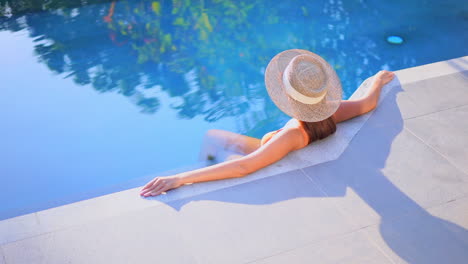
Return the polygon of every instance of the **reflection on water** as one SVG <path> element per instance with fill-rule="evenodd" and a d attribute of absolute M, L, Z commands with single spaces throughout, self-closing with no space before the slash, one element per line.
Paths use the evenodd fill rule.
<path fill-rule="evenodd" d="M 156 113 L 160 107 L 160 99 L 149 91 L 158 87 L 177 100 L 171 105 L 180 118 L 192 118 L 198 115 L 211 122 L 230 116 L 239 117 L 240 132 L 259 137 L 264 131 L 265 123 L 277 121 L 282 115 L 267 98 L 263 83 L 263 71 L 270 58 L 279 51 L 290 48 L 304 48 L 321 54 L 334 66 L 342 80 L 345 92 L 344 97 L 349 97 L 362 80 L 383 68 L 395 70 L 429 62 L 427 53 L 418 53 L 415 45 L 421 45 L 417 37 L 426 33 L 421 18 L 429 19 L 436 1 L 427 3 L 423 9 L 416 3 L 394 3 L 390 6 L 371 6 L 367 2 L 317 1 L 284 2 L 273 7 L 266 1 L 201 0 L 143 1 L 106 1 L 102 0 L 78 1 L 0 0 L 0 30 L 18 31 L 26 28 L 36 43 L 35 51 L 41 62 L 45 63 L 51 71 L 66 75 L 80 85 L 90 84 L 99 92 L 115 92 L 127 97 L 140 108 L 141 112 L 151 114 Z M 386 33 L 397 33 L 404 36 L 409 42 L 406 46 L 394 47 L 385 42 Z M 399 6 L 411 10 L 417 7 L 418 17 L 406 10 L 402 15 L 406 19 L 398 22 L 387 16 L 387 12 L 392 12 Z M 452 13 L 463 23 L 462 14 L 453 8 L 445 12 L 453 19 Z M 430 29 L 435 33 L 441 26 Z M 392 14 L 395 19 L 400 15 Z"/>
<path fill-rule="evenodd" d="M 26 206 L 35 207 L 28 212 L 46 208 L 33 204 L 39 200 L 53 200 L 58 205 L 78 198 L 63 199 L 73 191 L 78 193 L 190 165 L 198 156 L 203 134 L 211 129 L 226 129 L 236 133 L 259 138 L 267 132 L 280 128 L 288 118 L 278 110 L 268 97 L 265 89 L 263 72 L 269 60 L 280 51 L 292 48 L 306 49 L 320 54 L 335 68 L 343 84 L 345 98 L 349 97 L 362 81 L 382 68 L 394 70 L 466 55 L 466 8 L 455 0 L 443 1 L 429 0 L 380 2 L 327 0 L 306 1 L 285 1 L 272 5 L 271 1 L 231 0 L 172 0 L 158 1 L 136 0 L 131 1 L 81 0 L 0 0 L 0 78 L 2 82 L 0 101 L 0 161 L 0 175 L 11 175 L 3 185 L 12 187 L 0 193 L 0 203 L 8 206 L 0 208 L 0 218 L 13 215 L 8 208 L 18 208 L 20 213 L 27 212 Z M 398 46 L 385 42 L 388 35 L 403 36 L 405 43 Z M 11 198 L 18 192 L 35 193 L 38 189 L 45 190 L 37 196 L 21 196 L 12 203 Z M 89 193 L 78 199 L 90 198 Z"/>
<path fill-rule="evenodd" d="M 47 9 L 47 13 L 26 13 L 18 19 L 14 16 L 3 21 L 2 29 L 18 30 L 26 27 L 36 42 L 35 51 L 40 60 L 56 73 L 65 73 L 80 85 L 91 84 L 93 88 L 100 92 L 116 92 L 130 98 L 145 113 L 156 113 L 160 105 L 159 98 L 147 95 L 149 90 L 157 86 L 169 95 L 179 99 L 172 106 L 181 118 L 192 118 L 197 115 L 202 115 L 208 121 L 215 121 L 228 116 L 240 116 L 248 110 L 251 103 L 264 103 L 265 93 L 262 86 L 263 80 L 261 69 L 268 61 L 269 57 L 260 51 L 265 49 L 267 44 L 263 36 L 257 36 L 248 31 L 254 26 L 245 18 L 253 12 L 262 11 L 258 4 L 246 4 L 249 2 L 220 1 L 205 7 L 204 1 L 175 1 L 171 2 L 145 1 L 121 1 L 70 9 Z M 270 13 L 271 20 L 276 16 Z"/>

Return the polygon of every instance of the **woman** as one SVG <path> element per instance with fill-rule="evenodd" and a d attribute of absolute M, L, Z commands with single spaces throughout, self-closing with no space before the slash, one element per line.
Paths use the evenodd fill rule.
<path fill-rule="evenodd" d="M 342 94 L 341 84 L 333 68 L 318 55 L 304 50 L 295 49 L 284 51 L 278 54 L 270 61 L 265 72 L 265 81 L 268 92 L 274 103 L 284 112 L 293 118 L 280 129 L 266 134 L 261 140 L 224 131 L 212 130 L 207 133 L 210 138 L 223 138 L 225 146 L 235 146 L 235 150 L 243 154 L 232 157 L 221 163 L 211 166 L 166 177 L 157 177 L 144 186 L 139 195 L 146 197 L 158 195 L 168 190 L 180 187 L 185 184 L 246 176 L 283 158 L 290 152 L 303 148 L 314 141 L 322 139 L 336 132 L 336 124 L 371 111 L 376 107 L 382 87 L 393 79 L 394 73 L 387 71 L 380 71 L 374 77 L 370 89 L 362 98 L 355 100 L 341 100 Z"/>

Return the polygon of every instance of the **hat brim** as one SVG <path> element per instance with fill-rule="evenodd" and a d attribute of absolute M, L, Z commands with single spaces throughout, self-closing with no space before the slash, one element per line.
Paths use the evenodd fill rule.
<path fill-rule="evenodd" d="M 341 83 L 334 69 L 322 58 L 318 55 L 307 50 L 295 49 L 290 49 L 277 54 L 269 63 L 265 71 L 265 83 L 268 94 L 277 107 L 286 114 L 301 121 L 312 122 L 316 122 L 324 120 L 334 114 L 340 105 L 342 98 L 342 88 Z M 289 63 L 294 57 L 303 54 L 313 56 L 321 65 L 326 76 L 327 94 L 320 102 L 312 105 L 302 103 L 292 98 L 286 92 L 283 83 L 283 74 L 285 69 Z"/>

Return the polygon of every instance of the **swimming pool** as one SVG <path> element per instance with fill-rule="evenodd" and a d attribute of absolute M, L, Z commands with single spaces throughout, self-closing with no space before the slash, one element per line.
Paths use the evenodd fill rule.
<path fill-rule="evenodd" d="M 163 1 L 95 1 L 70 1 L 65 7 L 63 1 L 0 0 L 0 69 L 2 95 L 0 99 L 0 173 L 1 177 L 0 220 L 140 185 L 153 176 L 200 165 L 198 155 L 204 133 L 211 128 L 223 129 L 258 137 L 282 125 L 289 118 L 278 110 L 268 98 L 263 83 L 263 72 L 270 58 L 280 51 L 291 48 L 304 48 L 320 54 L 334 66 L 343 83 L 344 98 L 348 98 L 362 81 L 381 69 L 395 70 L 467 55 L 468 6 L 455 1 L 394 1 L 390 4 L 379 1 L 286 1 L 273 5 L 268 1 L 234 1 L 230 0 L 194 1 L 183 0 Z M 387 43 L 388 36 L 399 36 L 405 41 L 400 45 Z"/>

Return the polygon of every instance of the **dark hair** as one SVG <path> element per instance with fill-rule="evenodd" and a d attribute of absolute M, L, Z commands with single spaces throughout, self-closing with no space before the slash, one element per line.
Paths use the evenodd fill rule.
<path fill-rule="evenodd" d="M 308 135 L 309 139 L 308 145 L 309 144 L 317 140 L 320 140 L 325 138 L 334 133 L 335 133 L 336 129 L 336 123 L 332 116 L 330 116 L 330 117 L 324 120 L 316 122 L 309 122 L 301 121 Z"/>

